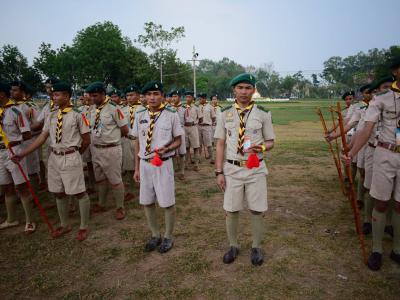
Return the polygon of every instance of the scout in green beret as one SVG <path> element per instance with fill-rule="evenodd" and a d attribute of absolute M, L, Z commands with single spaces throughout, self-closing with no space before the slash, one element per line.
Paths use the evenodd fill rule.
<path fill-rule="evenodd" d="M 194 170 L 199 172 L 200 152 L 200 145 L 198 125 L 199 119 L 199 109 L 197 105 L 195 105 L 194 91 L 185 91 L 185 98 L 186 102 L 185 109 L 185 134 L 186 142 L 185 140 L 186 147 L 186 151 L 187 155 L 186 160 L 188 163 L 190 160 L 193 165 L 194 163 Z M 191 156 L 190 150 L 192 148 L 195 155 L 192 161 Z"/>
<path fill-rule="evenodd" d="M 122 96 L 122 92 L 119 90 L 114 88 L 114 89 L 111 90 L 108 94 L 108 95 L 114 103 L 118 104 L 119 105 L 120 105 L 122 101 L 121 96 Z"/>
<path fill-rule="evenodd" d="M 181 146 L 176 150 L 177 154 L 174 159 L 174 161 L 178 170 L 178 179 L 183 180 L 185 179 L 185 168 L 186 146 L 186 142 L 185 133 L 181 137 Z M 186 116 L 185 109 L 182 105 L 181 98 L 181 94 L 182 96 L 181 90 L 175 89 L 170 92 L 170 95 L 172 100 L 171 104 L 176 110 L 179 117 L 181 126 L 184 133 L 184 127 Z"/>
<path fill-rule="evenodd" d="M 200 156 L 203 149 L 206 154 L 206 159 L 210 159 L 210 163 L 214 165 L 214 153 L 212 145 L 213 140 L 212 131 L 212 124 L 216 122 L 216 115 L 214 110 L 211 105 L 207 101 L 207 93 L 199 93 L 199 120 L 198 127 L 199 131 L 200 149 Z"/>
<path fill-rule="evenodd" d="M 219 117 L 220 116 L 222 107 L 219 104 L 218 95 L 216 94 L 210 96 L 211 104 L 212 108 L 213 107 L 216 117 L 216 118 L 212 125 L 212 138 L 213 136 L 214 137 L 216 126 L 217 120 Z M 215 146 L 215 139 L 213 138 L 213 146 Z"/>
<path fill-rule="evenodd" d="M 251 229 L 253 241 L 250 256 L 252 265 L 262 265 L 264 258 L 261 243 L 264 236 L 264 213 L 268 210 L 266 176 L 268 172 L 264 158 L 264 153 L 272 149 L 274 145 L 275 134 L 273 129 L 271 113 L 255 103 L 252 99 L 255 89 L 255 79 L 253 75 L 247 74 L 240 74 L 231 81 L 236 102 L 222 110 L 218 120 L 214 137 L 217 141 L 216 160 L 216 170 L 217 184 L 224 193 L 224 208 L 226 212 L 226 226 L 230 249 L 223 257 L 223 262 L 227 264 L 232 263 L 239 255 L 238 232 L 239 212 L 246 207 L 251 211 Z"/>

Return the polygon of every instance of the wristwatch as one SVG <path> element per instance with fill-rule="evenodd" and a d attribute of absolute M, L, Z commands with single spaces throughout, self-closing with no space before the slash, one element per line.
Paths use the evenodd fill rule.
<path fill-rule="evenodd" d="M 217 177 L 218 175 L 222 175 L 225 173 L 221 170 L 215 170 L 215 176 Z"/>

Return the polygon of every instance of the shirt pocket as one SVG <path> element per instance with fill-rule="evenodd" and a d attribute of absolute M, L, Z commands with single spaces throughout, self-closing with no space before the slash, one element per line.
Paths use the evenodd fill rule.
<path fill-rule="evenodd" d="M 111 114 L 107 114 L 102 116 L 101 115 L 101 120 L 102 124 L 107 125 L 113 125 L 115 123 L 112 115 Z"/>
<path fill-rule="evenodd" d="M 226 122 L 225 125 L 227 139 L 234 140 L 236 140 L 238 136 L 238 127 L 239 125 L 236 126 L 235 122 Z"/>
<path fill-rule="evenodd" d="M 384 110 L 382 114 L 383 116 L 382 122 L 387 125 L 392 126 L 397 126 L 397 121 L 398 117 L 395 110 L 394 109 L 392 110 Z"/>
<path fill-rule="evenodd" d="M 172 128 L 171 124 L 163 124 L 161 123 L 157 124 L 156 122 L 156 128 L 157 126 L 159 136 L 164 140 L 167 139 L 172 139 Z"/>

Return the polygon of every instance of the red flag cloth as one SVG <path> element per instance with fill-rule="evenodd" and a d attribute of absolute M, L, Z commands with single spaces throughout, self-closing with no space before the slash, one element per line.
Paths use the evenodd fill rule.
<path fill-rule="evenodd" d="M 257 168 L 260 166 L 260 163 L 258 158 L 256 154 L 254 153 L 253 153 L 249 155 L 246 165 L 248 169 Z"/>
<path fill-rule="evenodd" d="M 157 167 L 160 167 L 161 166 L 163 162 L 160 157 L 158 153 L 156 152 L 154 157 L 153 158 L 152 157 L 151 164 Z"/>

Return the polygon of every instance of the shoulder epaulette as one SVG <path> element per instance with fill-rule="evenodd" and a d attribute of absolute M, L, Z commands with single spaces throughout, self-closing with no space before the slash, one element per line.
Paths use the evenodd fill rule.
<path fill-rule="evenodd" d="M 147 108 L 143 107 L 145 108 L 143 108 L 139 110 L 135 111 L 135 115 L 136 114 L 143 112 L 147 110 Z"/>
<path fill-rule="evenodd" d="M 27 106 L 32 107 L 37 107 L 36 103 L 35 103 L 32 101 L 29 101 L 25 102 Z"/>
<path fill-rule="evenodd" d="M 165 108 L 167 111 L 174 112 L 174 113 L 178 111 L 177 110 L 171 106 L 166 106 Z"/>
<path fill-rule="evenodd" d="M 18 115 L 20 114 L 20 112 L 17 108 L 13 106 L 12 108 L 11 106 L 12 111 Z"/>
<path fill-rule="evenodd" d="M 199 104 L 194 104 L 194 106 L 199 107 Z"/>
<path fill-rule="evenodd" d="M 263 111 L 268 113 L 269 112 L 271 111 L 267 109 L 262 106 L 257 105 L 257 108 Z"/>
<path fill-rule="evenodd" d="M 117 104 L 111 100 L 108 102 L 108 103 L 113 106 L 117 106 Z"/>
<path fill-rule="evenodd" d="M 78 109 L 80 108 L 74 107 L 73 107 L 73 110 L 76 112 L 80 113 L 82 112 Z"/>
<path fill-rule="evenodd" d="M 233 105 L 229 105 L 221 109 L 221 112 L 223 112 L 233 107 Z"/>
<path fill-rule="evenodd" d="M 387 90 L 381 91 L 375 94 L 376 96 L 380 96 L 385 94 L 389 92 L 389 89 L 385 89 Z"/>

